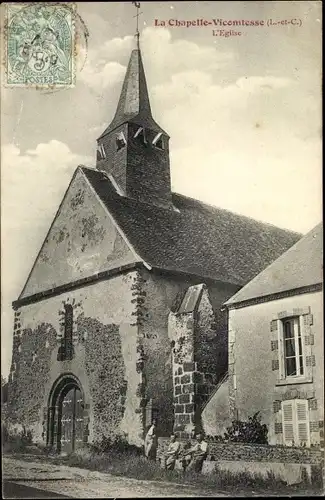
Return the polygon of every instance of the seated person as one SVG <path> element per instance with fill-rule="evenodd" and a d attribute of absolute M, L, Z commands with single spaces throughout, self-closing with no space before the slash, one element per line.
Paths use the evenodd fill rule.
<path fill-rule="evenodd" d="M 191 456 L 191 460 L 188 465 L 187 470 L 191 470 L 195 472 L 202 472 L 203 461 L 207 458 L 208 450 L 208 444 L 205 440 L 204 442 L 202 433 L 198 433 L 196 436 L 196 443 L 193 447 L 186 451 L 186 454 Z"/>
<path fill-rule="evenodd" d="M 170 442 L 166 452 L 165 455 L 165 468 L 168 470 L 174 470 L 176 462 L 177 459 L 179 454 L 180 448 L 180 443 L 177 439 L 175 434 L 171 434 L 170 438 Z"/>
<path fill-rule="evenodd" d="M 185 471 L 188 466 L 190 462 L 192 457 L 191 456 L 190 450 L 192 447 L 192 445 L 190 441 L 187 441 L 182 448 L 180 455 L 180 457 L 179 457 L 182 463 L 183 471 Z"/>

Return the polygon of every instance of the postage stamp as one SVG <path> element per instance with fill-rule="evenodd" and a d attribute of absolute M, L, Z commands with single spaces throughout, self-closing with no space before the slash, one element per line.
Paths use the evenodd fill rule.
<path fill-rule="evenodd" d="M 7 15 L 5 29 L 5 52 L 6 82 L 7 86 L 50 87 L 70 87 L 75 85 L 75 35 L 74 22 L 76 5 L 72 3 L 47 3 L 19 4 L 7 4 Z"/>

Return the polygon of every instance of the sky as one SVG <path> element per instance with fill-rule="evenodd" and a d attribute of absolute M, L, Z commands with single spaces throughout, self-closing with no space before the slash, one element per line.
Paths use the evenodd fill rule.
<path fill-rule="evenodd" d="M 321 2 L 293 1 L 167 2 L 141 2 L 139 25 L 141 47 L 154 119 L 170 134 L 171 177 L 173 191 L 282 227 L 306 233 L 321 220 Z M 135 42 L 135 7 L 129 2 L 77 2 L 76 31 L 78 35 L 75 88 L 48 91 L 31 88 L 8 88 L 2 71 L 1 94 L 1 197 L 2 259 L 2 373 L 6 376 L 10 370 L 13 322 L 11 303 L 20 293 L 74 171 L 79 164 L 95 166 L 96 141 L 113 117 L 129 57 Z M 230 21 L 237 20 L 272 20 L 273 26 L 224 26 L 224 30 L 241 31 L 241 36 L 220 36 L 220 27 L 206 26 L 176 27 L 167 24 L 197 19 Z M 297 19 L 300 25 L 290 24 Z"/>

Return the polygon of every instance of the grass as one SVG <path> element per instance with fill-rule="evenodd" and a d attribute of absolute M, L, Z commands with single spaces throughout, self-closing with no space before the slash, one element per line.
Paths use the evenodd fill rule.
<path fill-rule="evenodd" d="M 20 432 L 8 431 L 4 425 L 2 431 L 3 452 L 26 461 L 46 461 L 50 459 L 52 464 L 72 466 L 112 474 L 118 476 L 150 481 L 167 481 L 173 483 L 195 486 L 203 490 L 222 490 L 245 493 L 255 491 L 272 493 L 277 492 L 284 494 L 294 493 L 305 494 L 319 493 L 323 487 L 321 474 L 313 479 L 313 486 L 306 477 L 304 482 L 294 486 L 290 486 L 270 472 L 266 477 L 257 473 L 239 472 L 235 473 L 221 470 L 216 467 L 214 471 L 204 474 L 177 470 L 173 471 L 168 471 L 160 467 L 158 462 L 148 461 L 143 455 L 141 449 L 128 445 L 123 441 L 114 442 L 109 440 L 96 446 L 86 446 L 67 456 L 62 456 L 54 454 L 49 450 L 39 445 L 33 445 L 31 434 L 24 429 Z"/>
<path fill-rule="evenodd" d="M 32 445 L 32 433 L 24 428 L 22 430 L 10 429 L 3 423 L 1 427 L 2 449 L 4 453 L 15 453 L 19 452 L 23 453 L 26 449 Z"/>
<path fill-rule="evenodd" d="M 116 450 L 101 452 L 89 446 L 82 448 L 67 456 L 53 456 L 51 462 L 57 465 L 64 465 L 82 468 L 140 480 L 155 481 L 167 481 L 173 483 L 195 486 L 203 490 L 221 490 L 245 494 L 245 492 L 266 493 L 289 495 L 296 493 L 301 495 L 320 494 L 322 486 L 314 481 L 312 486 L 307 480 L 302 484 L 289 486 L 270 471 L 266 477 L 261 474 L 244 472 L 233 473 L 228 471 L 223 471 L 217 468 L 208 474 L 199 474 L 192 472 L 168 471 L 160 467 L 159 463 L 150 461 L 135 451 L 126 451 L 120 452 Z M 28 459 L 46 460 L 46 453 L 36 457 L 29 455 Z"/>

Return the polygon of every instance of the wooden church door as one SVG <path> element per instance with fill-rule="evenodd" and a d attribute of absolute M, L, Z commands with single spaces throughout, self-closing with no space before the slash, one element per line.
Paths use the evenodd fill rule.
<path fill-rule="evenodd" d="M 83 444 L 83 413 L 84 405 L 81 391 L 77 388 L 76 387 L 75 396 L 75 432 L 74 437 L 75 435 L 74 449 L 80 448 Z"/>
<path fill-rule="evenodd" d="M 60 448 L 62 453 L 70 453 L 82 445 L 83 439 L 83 401 L 81 392 L 79 388 L 73 387 L 64 395 L 61 405 L 61 417 L 60 421 L 61 431 L 61 444 Z"/>

